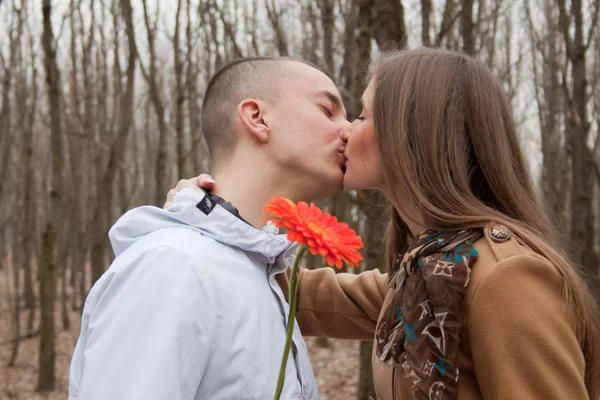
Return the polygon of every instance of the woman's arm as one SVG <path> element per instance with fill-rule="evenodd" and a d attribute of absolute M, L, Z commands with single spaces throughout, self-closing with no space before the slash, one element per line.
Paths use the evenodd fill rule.
<path fill-rule="evenodd" d="M 368 271 L 358 274 L 340 273 L 336 274 L 330 267 L 313 270 L 300 269 L 297 288 L 298 294 L 298 305 L 296 317 L 303 335 L 310 336 L 318 336 L 342 339 L 373 340 L 378 318 L 388 287 L 388 274 L 382 274 L 377 270 Z M 277 279 L 284 293 L 288 297 L 290 268 L 286 273 L 277 275 Z"/>
<path fill-rule="evenodd" d="M 373 340 L 378 318 L 388 287 L 388 276 L 377 271 L 367 271 L 357 275 L 344 273 L 336 274 L 330 267 L 316 270 L 300 270 L 298 285 L 299 298 L 296 318 L 304 335 L 346 339 Z M 195 178 L 180 180 L 176 186 L 168 192 L 166 202 L 163 208 L 169 208 L 176 193 L 186 187 L 193 187 L 211 190 L 214 186 L 214 180 L 210 175 L 202 174 Z M 288 292 L 290 268 L 286 273 L 277 275 L 277 279 L 286 297 Z"/>

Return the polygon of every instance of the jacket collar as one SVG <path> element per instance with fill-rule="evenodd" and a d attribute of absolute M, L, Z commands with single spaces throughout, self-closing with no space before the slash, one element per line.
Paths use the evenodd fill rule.
<path fill-rule="evenodd" d="M 130 210 L 119 219 L 111 229 L 109 234 L 116 256 L 121 253 L 142 237 L 156 230 L 178 226 L 191 228 L 200 232 L 204 235 L 224 244 L 252 253 L 256 257 L 267 263 L 273 264 L 278 256 L 296 245 L 286 239 L 286 235 L 273 233 L 272 229 L 268 228 L 261 230 L 251 225 L 235 215 L 202 191 L 195 188 L 184 188 L 175 196 L 172 206 L 168 209 L 163 209 L 151 206 L 143 206 Z"/>

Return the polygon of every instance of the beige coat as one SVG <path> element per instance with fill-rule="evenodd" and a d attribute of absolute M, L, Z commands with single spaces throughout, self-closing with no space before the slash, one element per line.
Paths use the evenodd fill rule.
<path fill-rule="evenodd" d="M 589 398 L 584 385 L 584 358 L 574 330 L 573 312 L 568 309 L 561 290 L 562 278 L 557 268 L 547 260 L 521 244 L 513 237 L 503 242 L 496 242 L 489 235 L 489 226 L 484 229 L 486 235 L 473 245 L 480 255 L 473 265 L 466 300 L 466 317 L 461 334 L 459 393 L 458 400 L 509 399 L 577 400 Z M 312 271 L 302 269 L 299 280 L 297 320 L 304 335 L 346 339 L 373 340 L 380 313 L 392 298 L 388 285 L 388 276 L 377 271 L 369 271 L 358 274 L 336 274 L 330 267 Z M 403 371 L 378 362 L 373 358 L 374 382 L 378 400 L 411 400 L 411 382 L 403 376 Z M 279 283 L 287 292 L 287 277 L 280 275 Z"/>

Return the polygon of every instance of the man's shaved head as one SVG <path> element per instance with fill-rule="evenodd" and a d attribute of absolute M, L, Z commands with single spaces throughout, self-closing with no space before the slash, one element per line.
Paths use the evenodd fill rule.
<path fill-rule="evenodd" d="M 237 139 L 234 130 L 235 109 L 242 100 L 250 98 L 272 103 L 276 100 L 280 93 L 279 82 L 283 78 L 294 74 L 294 69 L 290 67 L 290 63 L 302 63 L 318 69 L 317 67 L 303 60 L 281 57 L 258 57 L 241 59 L 228 64 L 220 69 L 209 81 L 204 97 L 201 117 L 203 134 L 210 153 L 213 165 L 221 161 L 233 153 Z"/>

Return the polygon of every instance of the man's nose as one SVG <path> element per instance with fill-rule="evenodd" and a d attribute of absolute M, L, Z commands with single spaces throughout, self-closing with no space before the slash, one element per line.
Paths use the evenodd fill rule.
<path fill-rule="evenodd" d="M 339 130 L 338 133 L 339 138 L 345 143 L 347 143 L 348 139 L 348 137 L 347 128 L 343 128 Z"/>
<path fill-rule="evenodd" d="M 349 132 L 351 127 L 351 123 L 347 121 L 345 121 L 344 125 L 339 129 L 338 134 L 339 138 L 345 143 L 347 143 L 348 139 Z"/>

